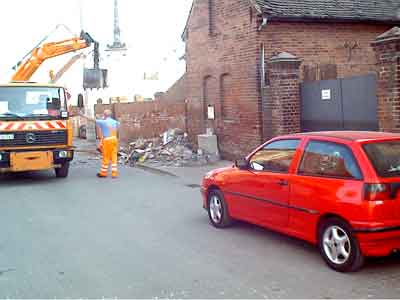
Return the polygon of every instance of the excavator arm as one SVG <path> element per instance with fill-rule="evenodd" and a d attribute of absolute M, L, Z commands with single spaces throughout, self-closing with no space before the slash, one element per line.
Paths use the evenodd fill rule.
<path fill-rule="evenodd" d="M 12 81 L 29 81 L 32 76 L 37 70 L 44 61 L 50 58 L 56 57 L 61 55 L 83 49 L 90 47 L 92 43 L 97 43 L 93 39 L 88 33 L 82 32 L 80 38 L 74 38 L 61 41 L 57 42 L 46 43 L 39 47 L 34 49 L 31 53 L 30 57 L 19 65 L 15 73 L 12 78 Z"/>

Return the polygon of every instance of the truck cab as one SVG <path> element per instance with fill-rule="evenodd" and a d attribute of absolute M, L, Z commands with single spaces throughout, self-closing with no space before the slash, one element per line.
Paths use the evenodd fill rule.
<path fill-rule="evenodd" d="M 9 172 L 15 172 L 36 171 L 54 169 L 57 177 L 64 178 L 68 176 L 69 164 L 73 159 L 74 153 L 72 143 L 72 126 L 69 118 L 67 104 L 67 94 L 64 87 L 50 84 L 41 84 L 26 82 L 15 82 L 7 84 L 0 85 L 0 173 Z"/>

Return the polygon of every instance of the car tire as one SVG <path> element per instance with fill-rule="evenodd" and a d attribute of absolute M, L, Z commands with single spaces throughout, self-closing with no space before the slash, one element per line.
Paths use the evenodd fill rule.
<path fill-rule="evenodd" d="M 56 168 L 55 171 L 57 179 L 58 178 L 64 178 L 68 177 L 69 171 L 69 162 L 65 162 L 60 168 Z"/>
<path fill-rule="evenodd" d="M 352 228 L 344 221 L 338 218 L 329 218 L 321 223 L 318 232 L 318 242 L 321 255 L 329 267 L 338 272 L 354 272 L 360 269 L 364 263 L 364 257 L 361 252 L 359 244 L 353 233 Z"/>
<path fill-rule="evenodd" d="M 208 213 L 210 221 L 213 226 L 217 228 L 225 228 L 231 226 L 234 220 L 230 216 L 227 204 L 221 191 L 219 190 L 211 190 L 208 195 Z"/>

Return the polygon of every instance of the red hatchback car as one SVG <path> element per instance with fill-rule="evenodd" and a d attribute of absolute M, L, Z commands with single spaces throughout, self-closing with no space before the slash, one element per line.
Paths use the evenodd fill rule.
<path fill-rule="evenodd" d="M 235 166 L 212 171 L 205 176 L 202 183 L 203 205 L 208 212 L 211 223 L 218 228 L 228 227 L 234 219 L 246 221 L 284 233 L 310 242 L 319 246 L 320 252 L 327 264 L 335 270 L 343 272 L 358 270 L 363 264 L 364 258 L 370 256 L 386 256 L 400 249 L 400 180 L 400 135 L 374 132 L 344 132 L 322 132 L 299 134 L 277 137 L 260 146 L 245 159 L 236 161 Z"/>

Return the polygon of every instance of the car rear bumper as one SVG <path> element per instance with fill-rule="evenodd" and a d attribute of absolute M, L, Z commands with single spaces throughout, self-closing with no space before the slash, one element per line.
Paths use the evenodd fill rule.
<path fill-rule="evenodd" d="M 355 230 L 361 249 L 362 253 L 366 256 L 377 256 L 377 257 L 390 255 L 391 253 L 396 251 L 400 251 L 400 226 L 392 226 L 390 227 L 385 227 L 365 229 L 361 229 Z"/>

